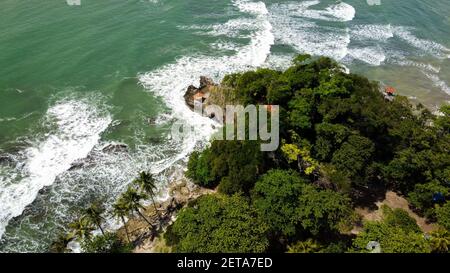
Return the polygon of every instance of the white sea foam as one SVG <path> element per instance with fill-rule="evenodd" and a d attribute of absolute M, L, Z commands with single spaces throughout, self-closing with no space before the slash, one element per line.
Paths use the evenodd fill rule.
<path fill-rule="evenodd" d="M 354 7 L 346 3 L 342 2 L 340 3 L 332 6 L 326 9 L 327 13 L 332 17 L 338 18 L 341 21 L 349 21 L 353 20 L 356 14 L 356 11 Z"/>
<path fill-rule="evenodd" d="M 0 118 L 0 122 L 4 122 L 17 121 L 25 119 L 33 115 L 34 114 L 32 111 L 31 113 L 27 113 L 19 117 L 6 117 Z"/>
<path fill-rule="evenodd" d="M 207 75 L 218 81 L 227 74 L 238 71 L 243 71 L 249 68 L 263 65 L 270 52 L 270 49 L 274 42 L 274 37 L 272 33 L 272 27 L 267 17 L 268 11 L 264 3 L 245 0 L 236 0 L 232 2 L 238 9 L 241 13 L 246 13 L 252 16 L 248 18 L 232 19 L 225 24 L 209 26 L 196 26 L 196 28 L 206 30 L 212 29 L 215 33 L 230 33 L 240 34 L 241 31 L 251 31 L 249 44 L 241 47 L 237 47 L 233 45 L 232 49 L 238 52 L 234 55 L 230 56 L 214 57 L 197 55 L 181 57 L 177 62 L 165 66 L 157 70 L 140 75 L 139 79 L 144 86 L 159 96 L 164 98 L 168 106 L 172 108 L 173 112 L 173 117 L 185 122 L 193 127 L 194 131 L 184 142 L 182 152 L 178 157 L 182 158 L 192 151 L 195 145 L 198 140 L 206 140 L 213 132 L 212 126 L 214 122 L 207 118 L 203 118 L 189 110 L 185 103 L 183 96 L 187 86 L 198 83 L 200 76 Z"/>
<path fill-rule="evenodd" d="M 237 53 L 231 56 L 214 57 L 204 56 L 187 56 L 180 58 L 177 62 L 165 66 L 157 70 L 140 75 L 140 81 L 147 88 L 159 96 L 163 97 L 168 105 L 174 112 L 175 118 L 186 122 L 194 127 L 194 133 L 188 137 L 184 143 L 184 156 L 192 150 L 197 141 L 207 139 L 213 132 L 211 120 L 199 116 L 188 109 L 183 98 L 184 92 L 189 84 L 198 84 L 199 77 L 203 75 L 207 75 L 218 81 L 225 75 L 232 72 L 242 71 L 252 67 L 262 66 L 270 52 L 271 45 L 274 43 L 274 37 L 272 33 L 272 27 L 268 20 L 267 16 L 268 12 L 264 3 L 239 0 L 233 1 L 233 3 L 241 12 L 253 15 L 253 18 L 240 19 L 239 21 L 231 20 L 225 24 L 223 29 L 229 30 L 231 25 L 234 32 L 238 33 L 241 29 L 248 30 L 250 25 L 254 30 L 250 37 L 251 38 L 249 44 L 236 49 Z M 215 31 L 221 30 L 219 27 L 215 27 Z M 245 22 L 245 24 L 237 24 L 237 22 Z"/>
<path fill-rule="evenodd" d="M 431 80 L 434 86 L 438 87 L 439 88 L 444 92 L 449 95 L 450 95 L 450 88 L 445 81 L 441 80 L 437 74 L 435 74 L 424 72 L 425 76 Z"/>
<path fill-rule="evenodd" d="M 439 78 L 440 67 L 411 60 L 411 56 L 417 56 L 430 55 L 438 60 L 450 58 L 450 49 L 436 42 L 418 37 L 414 34 L 414 29 L 409 27 L 378 24 L 355 25 L 351 26 L 324 24 L 320 21 L 351 21 L 355 15 L 355 8 L 345 3 L 339 3 L 323 9 L 318 8 L 320 0 L 280 3 L 274 4 L 269 7 L 270 15 L 270 20 L 273 26 L 277 43 L 289 45 L 298 52 L 321 56 L 327 56 L 348 64 L 354 61 L 361 61 L 372 66 L 378 66 L 386 63 L 412 67 L 416 67 L 426 75 L 434 86 L 438 87 L 444 92 L 448 93 L 449 89 L 447 83 Z M 392 46 L 392 43 L 401 43 L 401 47 L 397 45 Z M 401 50 L 409 46 L 411 50 Z M 268 66 L 277 67 L 267 62 Z"/>
<path fill-rule="evenodd" d="M 250 36 L 250 43 L 239 48 L 234 48 L 237 52 L 231 56 L 214 57 L 198 55 L 182 57 L 173 64 L 166 65 L 157 70 L 146 73 L 139 76 L 140 81 L 145 87 L 164 99 L 166 103 L 173 111 L 172 117 L 189 125 L 193 129 L 185 137 L 181 143 L 171 140 L 167 141 L 180 151 L 175 157 L 164 159 L 165 164 L 173 164 L 178 160 L 185 158 L 200 143 L 205 143 L 215 130 L 213 129 L 214 121 L 200 116 L 189 110 L 185 103 L 183 96 L 188 85 L 197 84 L 200 77 L 206 75 L 211 77 L 216 81 L 220 81 L 222 77 L 229 73 L 245 70 L 263 65 L 270 52 L 271 46 L 274 42 L 274 37 L 272 33 L 272 27 L 267 18 L 267 10 L 262 2 L 255 2 L 238 0 L 233 2 L 240 12 L 249 14 L 252 17 L 243 21 L 251 23 L 241 25 L 244 30 L 248 30 L 250 25 L 254 30 Z M 233 32 L 239 33 L 239 25 L 235 24 L 237 20 L 232 20 L 232 23 L 225 24 L 225 29 L 229 30 L 229 25 L 233 25 Z M 221 28 L 216 27 L 216 31 Z"/>
<path fill-rule="evenodd" d="M 450 49 L 440 44 L 433 41 L 428 40 L 419 38 L 412 34 L 411 29 L 406 27 L 396 26 L 398 27 L 394 27 L 394 35 L 408 43 L 410 45 L 426 53 L 433 55 L 438 58 L 444 59 L 445 58 L 449 58 Z"/>
<path fill-rule="evenodd" d="M 213 49 L 221 51 L 238 51 L 240 47 L 240 46 L 235 43 L 230 42 L 226 41 L 219 41 L 210 45 Z"/>
<path fill-rule="evenodd" d="M 267 59 L 266 61 L 263 65 L 263 67 L 273 69 L 281 70 L 285 70 L 291 66 L 292 64 L 293 58 L 296 56 L 293 54 L 270 54 Z"/>
<path fill-rule="evenodd" d="M 339 60 L 343 59 L 348 54 L 348 46 L 350 42 L 350 37 L 346 30 L 336 29 L 326 29 L 317 27 L 308 23 L 305 23 L 298 19 L 288 18 L 276 15 L 272 19 L 272 24 L 276 30 L 275 33 L 277 39 L 280 43 L 290 45 L 297 51 L 320 56 L 327 56 Z"/>
<path fill-rule="evenodd" d="M 350 5 L 343 2 L 329 6 L 324 9 L 316 8 L 321 2 L 317 0 L 309 1 L 278 3 L 270 6 L 270 16 L 277 42 L 289 45 L 299 52 L 331 57 L 339 61 L 350 60 L 359 60 L 371 65 L 377 66 L 392 60 L 407 60 L 407 56 L 403 56 L 387 45 L 394 39 L 399 40 L 417 49 L 421 53 L 430 54 L 438 58 L 449 58 L 450 49 L 438 43 L 417 37 L 412 33 L 413 29 L 407 27 L 377 24 L 357 25 L 347 27 L 340 25 L 332 26 L 319 24 L 320 21 L 351 21 L 355 15 L 355 9 Z M 356 41 L 357 45 L 353 46 L 352 41 Z"/>
<path fill-rule="evenodd" d="M 405 66 L 415 67 L 425 72 L 437 74 L 440 72 L 441 68 L 433 65 L 409 60 L 401 59 L 402 60 L 397 60 L 393 59 L 395 60 L 390 61 L 394 64 Z"/>
<path fill-rule="evenodd" d="M 356 11 L 353 6 L 343 2 L 335 4 L 329 6 L 323 10 L 311 9 L 310 8 L 319 4 L 321 1 L 313 1 L 295 2 L 291 2 L 280 5 L 289 9 L 290 13 L 293 15 L 311 19 L 331 21 L 338 21 L 342 22 L 351 21 L 355 17 Z"/>
<path fill-rule="evenodd" d="M 6 117 L 4 118 L 0 118 L 0 122 L 7 122 L 14 121 L 18 118 L 12 117 Z"/>
<path fill-rule="evenodd" d="M 100 135 L 108 126 L 111 121 L 110 116 L 99 113 L 94 106 L 90 105 L 86 102 L 78 101 L 61 101 L 49 108 L 46 114 L 46 118 L 45 123 L 53 127 L 41 142 L 35 144 L 20 153 L 26 158 L 22 168 L 22 175 L 24 178 L 18 183 L 11 183 L 11 181 L 0 181 L 0 201 L 1 205 L 0 216 L 0 235 L 2 235 L 7 224 L 12 218 L 20 215 L 26 206 L 33 202 L 37 195 L 40 189 L 53 183 L 58 175 L 70 168 L 72 162 L 87 156 L 89 152 L 100 139 Z"/>
<path fill-rule="evenodd" d="M 339 60 L 343 59 L 348 54 L 348 46 L 350 42 L 350 35 L 348 29 L 344 29 L 337 27 L 327 27 L 318 25 L 305 16 L 298 17 L 313 4 L 319 1 L 308 1 L 306 2 L 292 2 L 280 4 L 273 4 L 270 8 L 270 19 L 273 26 L 276 38 L 279 43 L 289 45 L 297 51 L 314 55 L 327 56 Z M 301 11 L 299 15 L 299 10 Z"/>
<path fill-rule="evenodd" d="M 254 2 L 247 0 L 233 0 L 233 3 L 241 12 L 248 13 L 258 16 L 267 15 L 268 11 L 265 4 L 262 2 Z"/>
<path fill-rule="evenodd" d="M 441 59 L 448 58 L 448 54 L 450 53 L 450 49 L 436 42 L 416 37 L 413 33 L 413 28 L 410 28 L 402 26 L 393 26 L 388 24 L 386 25 L 358 25 L 351 27 L 350 32 L 352 40 L 367 42 L 375 41 L 378 42 L 387 43 L 393 38 L 399 39 L 408 45 L 419 50 L 419 53 L 424 53 L 433 55 L 433 56 Z"/>
<path fill-rule="evenodd" d="M 169 114 L 167 113 L 163 113 L 159 115 L 158 115 L 156 119 L 155 120 L 155 124 L 159 125 L 163 125 L 168 123 L 172 118 L 173 117 Z"/>
<path fill-rule="evenodd" d="M 394 59 L 390 62 L 401 66 L 415 67 L 416 68 L 421 72 L 430 80 L 431 80 L 432 85 L 440 89 L 445 93 L 449 94 L 450 96 L 450 88 L 446 82 L 444 80 L 440 79 L 439 74 L 441 72 L 441 68 L 430 64 L 414 61 L 402 59 L 398 60 L 399 59 Z"/>
<path fill-rule="evenodd" d="M 386 56 L 383 50 L 379 47 L 365 47 L 363 48 L 350 48 L 348 52 L 350 57 L 351 56 L 353 59 L 357 59 L 362 61 L 370 65 L 377 66 L 381 65 L 386 59 Z"/>
<path fill-rule="evenodd" d="M 156 175 L 161 184 L 166 183 L 168 172 L 172 167 L 181 168 L 180 162 L 184 162 L 188 154 L 200 143 L 206 143 L 213 131 L 213 121 L 198 115 L 189 110 L 185 104 L 183 95 L 188 85 L 197 83 L 201 75 L 211 76 L 216 80 L 231 72 L 248 70 L 248 68 L 260 66 L 264 63 L 274 42 L 271 26 L 267 19 L 267 10 L 262 3 L 255 4 L 249 1 L 234 1 L 236 7 L 251 18 L 253 30 L 249 36 L 250 40 L 247 45 L 237 49 L 237 53 L 231 56 L 214 57 L 197 55 L 184 57 L 172 64 L 164 66 L 159 69 L 139 76 L 141 83 L 155 93 L 165 99 L 167 105 L 172 109 L 172 113 L 159 118 L 156 123 L 158 125 L 170 123 L 174 120 L 180 120 L 193 127 L 193 131 L 181 142 L 162 136 L 160 143 L 138 145 L 128 152 L 105 152 L 101 148 L 109 143 L 97 144 L 99 135 L 111 122 L 111 118 L 98 115 L 87 104 L 70 101 L 58 103 L 49 109 L 47 123 L 55 125 L 56 129 L 40 143 L 24 152 L 27 156 L 25 167 L 27 176 L 18 184 L 1 188 L 0 200 L 6 204 L 13 204 L 13 199 L 17 197 L 20 201 L 14 200 L 14 205 L 6 205 L 2 211 L 2 230 L 10 218 L 22 213 L 24 207 L 33 201 L 41 188 L 54 183 L 51 194 L 46 202 L 54 203 L 57 210 L 50 207 L 53 217 L 60 218 L 62 222 L 73 216 L 69 204 L 75 204 L 81 200 L 89 200 L 89 196 L 93 193 L 107 199 L 105 203 L 108 207 L 126 187 L 139 171 L 148 170 Z M 33 223 L 32 230 L 39 232 L 41 223 Z M 108 219 L 108 228 L 114 228 L 116 222 L 112 219 Z M 67 171 L 75 161 L 82 165 Z M 159 198 L 165 198 L 168 194 L 161 193 Z M 249 25 L 243 27 L 246 32 L 250 29 Z M 85 160 L 78 160 L 89 155 Z M 77 191 L 77 197 L 72 195 Z M 39 245 L 31 247 L 38 249 Z"/>
<path fill-rule="evenodd" d="M 241 38 L 246 36 L 242 34 L 242 30 L 253 31 L 258 30 L 258 25 L 254 25 L 254 19 L 250 18 L 237 18 L 235 19 L 231 19 L 226 22 L 222 24 L 204 25 L 179 26 L 177 28 L 184 30 L 196 30 L 195 34 L 211 36 L 217 36 L 236 37 Z"/>
<path fill-rule="evenodd" d="M 372 40 L 384 42 L 387 42 L 389 39 L 394 37 L 394 28 L 390 24 L 384 25 L 377 25 L 372 24 L 368 25 L 358 25 L 351 27 L 350 31 L 352 40 L 358 40 L 363 41 Z"/>

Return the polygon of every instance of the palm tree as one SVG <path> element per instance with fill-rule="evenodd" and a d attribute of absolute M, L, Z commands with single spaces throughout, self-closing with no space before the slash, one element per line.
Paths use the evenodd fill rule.
<path fill-rule="evenodd" d="M 126 234 L 127 239 L 129 243 L 131 243 L 130 236 L 129 238 L 129 233 L 127 223 L 125 220 L 125 217 L 129 215 L 130 210 L 123 201 L 124 200 L 119 199 L 113 206 L 113 210 L 112 213 L 114 217 L 120 218 L 124 226 Z"/>
<path fill-rule="evenodd" d="M 105 208 L 98 202 L 94 202 L 87 208 L 83 210 L 83 216 L 94 225 L 96 225 L 100 230 L 103 236 L 104 235 L 105 235 L 104 231 L 101 225 L 102 221 L 104 220 L 102 216 L 101 215 L 105 212 Z"/>
<path fill-rule="evenodd" d="M 431 233 L 431 239 L 432 247 L 434 252 L 442 253 L 446 253 L 449 252 L 450 244 L 450 234 L 447 230 L 443 229 L 438 230 Z"/>
<path fill-rule="evenodd" d="M 145 193 L 141 193 L 136 190 L 136 189 L 132 187 L 128 187 L 127 191 L 123 193 L 120 199 L 125 205 L 125 206 L 129 208 L 129 212 L 135 212 L 143 219 L 149 224 L 152 229 L 154 228 L 153 224 L 144 216 L 140 210 L 144 208 L 140 203 L 141 201 L 142 200 L 147 198 L 147 195 Z"/>
<path fill-rule="evenodd" d="M 150 196 L 155 210 L 160 221 L 161 223 L 162 218 L 160 214 L 158 209 L 157 209 L 154 197 L 155 195 L 155 190 L 157 189 L 155 181 L 153 175 L 147 172 L 141 172 L 138 178 L 134 180 L 134 184 L 136 184 L 141 190 L 142 191 Z"/>
<path fill-rule="evenodd" d="M 69 227 L 72 231 L 72 237 L 76 237 L 80 240 L 85 239 L 83 238 L 90 239 L 91 235 L 91 233 L 94 229 L 94 227 L 91 222 L 84 217 L 79 217 L 78 219 L 73 222 L 69 224 Z"/>
<path fill-rule="evenodd" d="M 49 251 L 52 253 L 64 253 L 68 251 L 67 248 L 68 243 L 73 239 L 73 235 L 71 234 L 60 233 L 56 240 L 51 244 Z"/>
<path fill-rule="evenodd" d="M 300 241 L 294 244 L 295 245 L 288 246 L 288 253 L 315 253 L 319 251 L 321 246 L 315 241 L 311 239 L 307 239 L 306 241 Z"/>

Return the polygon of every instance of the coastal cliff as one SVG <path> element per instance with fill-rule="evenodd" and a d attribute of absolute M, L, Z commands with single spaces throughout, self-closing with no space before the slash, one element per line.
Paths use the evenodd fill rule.
<path fill-rule="evenodd" d="M 280 147 L 274 152 L 261 152 L 258 141 L 214 141 L 202 150 L 191 153 L 183 178 L 170 182 L 168 200 L 142 208 L 138 200 L 146 200 L 133 190 L 142 190 L 142 181 L 138 181 L 116 202 L 129 201 L 124 215 L 131 219 L 117 232 L 122 242 L 132 242 L 135 252 L 267 252 L 275 249 L 285 252 L 303 252 L 305 245 L 311 246 L 310 252 L 371 252 L 373 244 L 378 246 L 377 251 L 393 253 L 416 252 L 426 253 L 443 251 L 433 243 L 443 234 L 437 232 L 449 230 L 450 191 L 448 187 L 450 106 L 442 106 L 442 116 L 435 116 L 420 105 L 413 105 L 404 97 L 380 92 L 380 85 L 356 74 L 345 74 L 339 64 L 328 58 L 312 59 L 302 54 L 294 60 L 294 65 L 283 72 L 267 69 L 260 69 L 226 77 L 220 85 L 202 76 L 199 87 L 189 86 L 185 94 L 186 103 L 192 110 L 198 102 L 201 106 L 234 102 L 242 104 L 277 104 L 284 111 L 280 116 Z"/>

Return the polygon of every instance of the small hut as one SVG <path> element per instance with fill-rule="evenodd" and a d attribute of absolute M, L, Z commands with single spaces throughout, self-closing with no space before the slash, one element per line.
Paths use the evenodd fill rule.
<path fill-rule="evenodd" d="M 395 88 L 391 86 L 387 86 L 386 88 L 385 86 L 385 91 L 387 95 L 392 96 L 394 96 L 396 92 L 396 89 Z"/>
<path fill-rule="evenodd" d="M 195 93 L 193 97 L 194 101 L 197 101 L 203 103 L 207 98 L 207 97 L 204 92 L 198 91 L 200 92 Z"/>
<path fill-rule="evenodd" d="M 264 105 L 264 107 L 268 112 L 272 113 L 274 110 L 273 105 Z"/>
<path fill-rule="evenodd" d="M 203 108 L 205 103 L 209 96 L 209 93 L 205 93 L 201 91 L 199 91 L 195 93 L 192 98 L 193 98 L 193 103 L 194 107 L 198 107 Z"/>

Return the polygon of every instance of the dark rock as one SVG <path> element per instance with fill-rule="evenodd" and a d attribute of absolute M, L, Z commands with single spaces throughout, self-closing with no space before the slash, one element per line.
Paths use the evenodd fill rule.
<path fill-rule="evenodd" d="M 76 161 L 78 162 L 74 162 L 70 165 L 72 166 L 67 170 L 70 171 L 71 171 L 82 168 L 85 164 L 85 163 L 81 161 Z"/>
<path fill-rule="evenodd" d="M 192 85 L 188 87 L 186 92 L 184 96 L 186 103 L 189 107 L 193 109 L 194 107 L 194 96 L 198 91 L 199 93 L 199 89 Z"/>
<path fill-rule="evenodd" d="M 48 193 L 49 193 L 50 189 L 49 187 L 45 187 L 41 189 L 40 189 L 38 193 L 40 195 L 44 195 Z"/>
<path fill-rule="evenodd" d="M 105 146 L 102 150 L 103 152 L 110 153 L 123 153 L 128 152 L 128 147 L 126 144 L 122 144 L 120 143 L 118 144 L 109 144 Z"/>
<path fill-rule="evenodd" d="M 12 156 L 8 155 L 4 154 L 6 155 L 0 155 L 0 164 L 10 164 L 14 162 L 14 159 L 10 157 Z"/>
<path fill-rule="evenodd" d="M 9 158 L 9 156 L 5 155 L 0 155 L 0 162 L 5 161 L 7 161 Z"/>
<path fill-rule="evenodd" d="M 200 85 L 199 89 L 202 89 L 206 87 L 213 86 L 217 86 L 217 84 L 211 79 L 207 77 L 203 76 L 201 76 L 200 79 Z"/>
<path fill-rule="evenodd" d="M 148 118 L 147 121 L 149 125 L 155 125 L 156 123 L 156 118 L 155 118 L 151 117 L 153 118 Z"/>
<path fill-rule="evenodd" d="M 94 157 L 95 159 L 94 153 L 96 152 L 92 151 L 87 155 L 87 157 L 80 159 L 77 160 L 72 163 L 71 162 L 71 167 L 67 170 L 70 171 L 76 170 L 81 168 L 85 168 L 93 164 L 95 164 L 95 162 Z"/>
<path fill-rule="evenodd" d="M 148 139 L 150 143 L 155 144 L 159 144 L 164 142 L 164 139 L 160 137 L 149 137 Z"/>
<path fill-rule="evenodd" d="M 186 93 L 185 91 L 184 97 L 186 104 L 192 109 L 194 109 L 195 101 L 194 99 L 195 95 L 199 93 L 199 92 L 203 93 L 202 95 L 206 97 L 210 95 L 209 94 L 210 87 L 217 86 L 217 84 L 213 82 L 213 80 L 207 77 L 201 76 L 200 79 L 200 84 L 199 88 L 196 87 L 192 85 L 188 87 Z"/>

